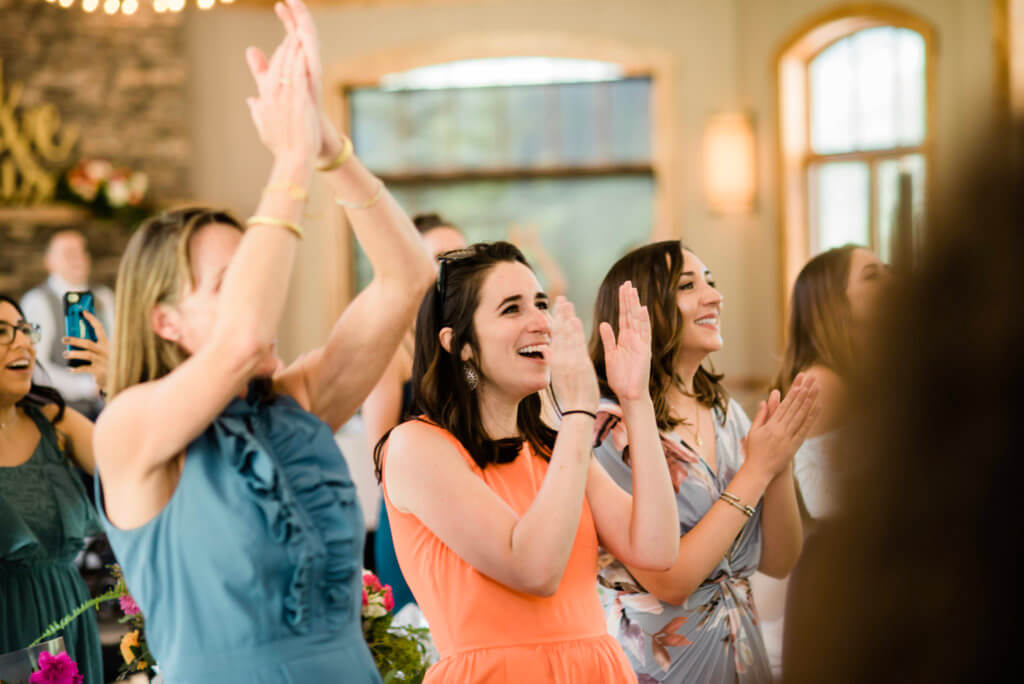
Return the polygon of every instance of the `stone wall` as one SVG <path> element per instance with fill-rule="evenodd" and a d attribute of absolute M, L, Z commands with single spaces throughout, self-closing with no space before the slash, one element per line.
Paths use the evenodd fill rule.
<path fill-rule="evenodd" d="M 184 22 L 183 14 L 156 14 L 145 0 L 135 14 L 109 16 L 101 10 L 86 14 L 77 3 L 68 10 L 42 0 L 0 0 L 0 52 L 4 84 L 22 83 L 21 109 L 51 103 L 57 107 L 63 123 L 77 125 L 81 132 L 71 160 L 82 156 L 105 158 L 118 165 L 146 172 L 150 181 L 149 199 L 159 205 L 188 196 L 189 149 Z M 0 291 L 18 295 L 45 277 L 40 258 L 50 235 L 61 227 L 77 227 L 88 237 L 93 258 L 94 281 L 113 285 L 119 256 L 130 233 L 130 226 L 42 208 L 36 213 L 0 207 Z"/>

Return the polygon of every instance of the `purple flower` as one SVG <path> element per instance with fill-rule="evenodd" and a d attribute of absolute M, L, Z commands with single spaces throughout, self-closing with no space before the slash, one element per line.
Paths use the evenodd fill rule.
<path fill-rule="evenodd" d="M 129 593 L 120 597 L 119 600 L 120 607 L 127 616 L 131 616 L 139 614 L 141 612 L 137 604 Z"/>
<path fill-rule="evenodd" d="M 54 655 L 44 651 L 38 658 L 39 671 L 32 673 L 29 679 L 30 684 L 82 684 L 84 676 L 79 673 L 77 665 L 65 651 Z"/>

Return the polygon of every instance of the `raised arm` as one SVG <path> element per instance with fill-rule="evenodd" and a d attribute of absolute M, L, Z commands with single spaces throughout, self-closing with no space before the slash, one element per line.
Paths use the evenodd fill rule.
<path fill-rule="evenodd" d="M 324 346 L 302 357 L 275 379 L 276 384 L 336 430 L 357 410 L 382 375 L 413 319 L 422 297 L 435 278 L 435 265 L 410 219 L 379 180 L 353 154 L 350 141 L 337 133 L 322 105 L 322 75 L 316 31 L 311 16 L 301 0 L 289 0 L 274 7 L 291 34 L 299 38 L 310 65 L 310 93 L 318 107 L 322 135 L 320 151 L 321 167 L 335 199 L 345 208 L 351 226 L 375 273 L 372 282 L 354 299 L 334 325 Z M 265 67 L 265 60 L 259 52 L 251 49 L 248 55 L 252 71 L 258 75 Z"/>
<path fill-rule="evenodd" d="M 319 137 L 315 113 L 305 85 L 306 69 L 298 40 L 286 39 L 276 52 L 266 78 L 258 83 L 260 94 L 249 103 L 260 137 L 274 155 L 273 170 L 254 216 L 240 241 L 228 230 L 218 254 L 235 249 L 224 267 L 209 338 L 185 361 L 162 379 L 136 385 L 120 393 L 101 415 L 94 437 L 98 464 L 107 486 L 109 480 L 136 484 L 158 470 L 200 434 L 268 359 L 284 304 L 295 250 L 296 234 L 283 224 L 301 222 L 303 201 L 287 188 L 307 186 Z M 152 322 L 159 335 L 178 340 L 182 314 L 171 305 L 158 305 L 152 314 Z"/>
<path fill-rule="evenodd" d="M 516 513 L 475 474 L 455 447 L 435 430 L 417 422 L 405 422 L 391 433 L 384 471 L 385 486 L 392 503 L 402 511 L 413 514 L 459 556 L 482 573 L 515 590 L 546 597 L 556 593 L 574 544 L 579 525 L 591 454 L 593 419 L 579 412 L 564 416 L 554 447 L 547 474 L 532 504 L 522 516 Z M 596 378 L 586 350 L 582 327 L 570 304 L 561 298 L 555 307 L 549 356 L 553 383 L 566 408 L 594 411 L 599 397 Z"/>
<path fill-rule="evenodd" d="M 777 392 L 767 402 L 762 402 L 746 441 L 747 458 L 728 486 L 727 491 L 739 498 L 743 505 L 755 506 L 775 478 L 787 468 L 815 418 L 815 389 L 813 384 L 798 376 L 786 398 L 773 412 L 768 403 L 778 403 Z M 635 567 L 626 566 L 645 589 L 667 603 L 682 604 L 691 593 L 705 581 L 727 552 L 750 518 L 728 502 L 718 500 L 695 526 L 679 539 L 679 552 L 674 565 L 666 572 L 651 572 Z"/>
<path fill-rule="evenodd" d="M 618 340 L 609 322 L 601 322 L 599 329 L 603 345 L 609 384 L 618 397 L 631 444 L 633 486 L 631 495 L 620 488 L 596 460 L 592 463 L 587 492 L 602 545 L 626 564 L 651 570 L 667 570 L 675 560 L 678 546 L 679 520 L 671 479 L 662 449 L 649 387 L 651 352 L 651 326 L 647 308 L 641 305 L 637 291 L 628 281 L 619 287 Z"/>

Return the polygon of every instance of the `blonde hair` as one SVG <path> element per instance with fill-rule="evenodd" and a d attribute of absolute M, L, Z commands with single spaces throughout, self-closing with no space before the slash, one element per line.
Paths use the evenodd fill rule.
<path fill-rule="evenodd" d="M 781 368 L 772 385 L 785 395 L 797 374 L 814 365 L 825 366 L 848 381 L 853 361 L 853 348 L 851 343 L 850 308 L 846 293 L 852 255 L 855 250 L 864 248 L 858 245 L 849 244 L 831 249 L 816 256 L 805 265 L 795 281 L 792 294 L 786 347 Z"/>
<path fill-rule="evenodd" d="M 229 225 L 243 231 L 241 223 L 227 212 L 203 207 L 189 207 L 162 213 L 143 222 L 129 241 L 118 270 L 115 303 L 115 329 L 107 391 L 111 398 L 132 385 L 155 380 L 168 374 L 188 357 L 188 353 L 176 343 L 162 338 L 152 328 L 152 311 L 158 304 L 175 304 L 187 285 L 194 286 L 190 263 L 189 243 L 191 236 L 204 226 L 215 223 Z"/>

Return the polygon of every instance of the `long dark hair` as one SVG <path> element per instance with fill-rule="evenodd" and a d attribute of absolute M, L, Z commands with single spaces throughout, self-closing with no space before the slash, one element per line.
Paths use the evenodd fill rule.
<path fill-rule="evenodd" d="M 62 396 L 55 388 L 37 383 L 33 379 L 28 393 L 16 402 L 16 406 L 24 408 L 30 405 L 37 408 L 49 405 L 55 405 L 59 408 L 52 422 L 56 423 L 62 420 L 64 416 L 66 405 Z M 24 319 L 24 313 L 17 301 L 11 297 L 0 293 L 0 301 L 10 304 L 17 310 L 20 316 Z"/>
<path fill-rule="evenodd" d="M 652 328 L 652 352 L 650 390 L 659 430 L 668 431 L 687 421 L 673 414 L 668 399 L 671 388 L 683 382 L 676 372 L 677 361 L 682 350 L 683 318 L 676 301 L 676 291 L 684 266 L 683 246 L 678 239 L 653 243 L 634 249 L 618 260 L 607 273 L 599 289 L 595 305 L 594 321 L 608 321 L 617 335 L 619 312 L 618 288 L 628 279 L 637 288 L 641 304 L 648 307 Z M 724 376 L 706 368 L 701 364 L 693 380 L 694 394 L 700 404 L 720 410 L 724 422 L 728 406 L 728 394 L 720 382 Z M 602 396 L 617 398 L 608 383 L 603 346 L 596 325 L 589 341 L 590 356 L 594 363 Z"/>
<path fill-rule="evenodd" d="M 816 364 L 824 365 L 843 378 L 849 380 L 853 358 L 851 340 L 849 303 L 845 294 L 853 252 L 862 247 L 852 244 L 828 250 L 814 257 L 802 269 L 793 286 L 786 346 L 782 364 L 773 384 L 783 395 L 787 393 L 797 374 Z"/>
<path fill-rule="evenodd" d="M 485 431 L 477 398 L 466 380 L 467 366 L 480 376 L 482 371 L 473 360 L 463 361 L 459 352 L 467 344 L 473 352 L 473 359 L 481 356 L 472 319 L 479 303 L 482 286 L 489 272 L 498 264 L 506 262 L 529 264 L 518 248 L 508 242 L 474 243 L 468 247 L 441 255 L 442 266 L 437 285 L 429 290 L 421 304 L 416 321 L 412 380 L 414 405 L 424 419 L 445 429 L 454 435 L 480 468 L 513 460 L 522 445 L 522 439 L 491 440 Z M 536 392 L 522 400 L 518 406 L 517 427 L 536 455 L 549 459 L 556 432 L 544 424 L 541 418 L 541 397 Z M 374 450 L 375 473 L 380 481 L 382 472 L 381 453 L 390 431 L 377 444 Z M 450 353 L 441 345 L 438 334 L 445 327 L 451 328 Z"/>

